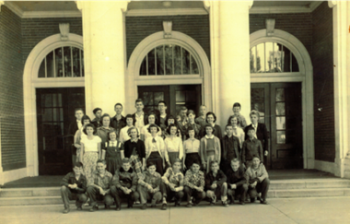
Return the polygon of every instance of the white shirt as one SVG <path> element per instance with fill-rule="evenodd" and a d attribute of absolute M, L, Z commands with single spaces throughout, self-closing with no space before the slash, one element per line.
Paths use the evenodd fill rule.
<path fill-rule="evenodd" d="M 84 148 L 85 152 L 98 152 L 98 144 L 101 144 L 102 141 L 100 137 L 98 136 L 93 136 L 93 139 L 88 139 L 88 137 L 84 138 L 81 139 L 81 143 L 85 144 L 84 145 Z"/>
<path fill-rule="evenodd" d="M 132 127 L 127 126 L 125 127 L 120 130 L 119 139 L 121 143 L 123 143 L 130 139 L 130 136 L 128 134 L 129 127 L 130 128 Z M 137 128 L 139 134 L 140 134 L 140 130 Z"/>
<path fill-rule="evenodd" d="M 172 140 L 169 135 L 168 137 L 166 137 L 164 141 L 165 145 L 165 149 L 168 153 L 171 152 L 179 152 L 179 158 L 180 160 L 183 156 L 183 147 L 182 140 L 178 137 L 175 136 Z"/>
<path fill-rule="evenodd" d="M 143 113 L 140 115 L 139 116 L 136 112 L 135 114 L 135 118 L 136 122 L 135 123 L 135 128 L 136 126 L 139 130 L 143 128 L 141 127 L 144 127 L 145 123 L 144 125 L 144 113 Z"/>
<path fill-rule="evenodd" d="M 245 140 L 245 134 L 242 128 L 238 126 L 236 127 L 234 127 L 233 130 L 233 135 L 239 139 L 240 146 L 242 149 L 242 145 Z"/>
<path fill-rule="evenodd" d="M 197 139 L 186 139 L 188 140 L 184 141 L 184 153 L 199 153 L 200 147 L 200 141 Z"/>

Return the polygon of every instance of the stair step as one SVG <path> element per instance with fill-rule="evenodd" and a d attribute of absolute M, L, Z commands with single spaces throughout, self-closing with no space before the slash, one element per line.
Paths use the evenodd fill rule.
<path fill-rule="evenodd" d="M 34 205 L 47 205 L 62 204 L 62 200 L 60 196 L 41 196 L 37 197 L 26 197 L 0 198 L 0 206 L 15 206 Z"/>
<path fill-rule="evenodd" d="M 324 189 L 297 189 L 277 190 L 269 190 L 268 194 L 268 198 L 291 198 L 300 197 L 298 198 L 307 197 L 322 197 L 343 196 L 350 196 L 350 188 L 328 188 Z"/>
<path fill-rule="evenodd" d="M 5 189 L 1 189 L 0 194 L 0 198 L 15 197 L 28 197 L 47 196 L 58 196 L 60 195 L 60 191 L 59 187 L 47 187 L 45 188 L 21 188 Z"/>
<path fill-rule="evenodd" d="M 320 180 L 317 179 L 313 180 L 279 180 L 271 181 L 270 186 L 270 190 L 279 189 L 312 189 L 331 188 L 345 188 L 350 187 L 350 180 L 338 179 L 326 179 Z"/>

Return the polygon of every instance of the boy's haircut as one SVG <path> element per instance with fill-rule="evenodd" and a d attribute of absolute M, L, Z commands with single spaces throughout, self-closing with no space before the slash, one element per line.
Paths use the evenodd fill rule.
<path fill-rule="evenodd" d="M 129 158 L 123 158 L 122 161 L 123 165 L 125 163 L 130 163 L 130 162 Z"/>
<path fill-rule="evenodd" d="M 252 156 L 252 161 L 254 158 L 258 158 L 260 162 L 261 160 L 259 156 L 255 154 L 255 155 Z"/>
<path fill-rule="evenodd" d="M 89 116 L 88 115 L 84 115 L 81 120 L 82 125 L 84 125 L 84 121 L 87 120 L 89 120 L 89 123 L 91 123 L 91 120 Z"/>
<path fill-rule="evenodd" d="M 207 118 L 209 115 L 213 115 L 214 119 L 214 123 L 215 123 L 217 118 L 215 114 L 216 113 L 211 112 L 207 112 L 206 116 L 206 120 L 207 122 Z"/>
<path fill-rule="evenodd" d="M 173 163 L 173 165 L 176 163 L 180 163 L 181 166 L 182 162 L 179 158 L 176 158 Z"/>
<path fill-rule="evenodd" d="M 236 163 L 236 162 L 240 163 L 240 160 L 236 158 L 233 158 L 231 161 L 231 162 Z"/>
<path fill-rule="evenodd" d="M 161 131 L 160 130 L 160 129 L 156 124 L 152 124 L 146 129 L 150 132 L 148 133 L 151 133 L 151 128 L 156 127 L 157 128 L 157 132 Z"/>
<path fill-rule="evenodd" d="M 199 165 L 200 167 L 200 161 L 198 159 L 194 159 L 192 162 L 191 166 L 192 168 L 193 164 Z"/>
<path fill-rule="evenodd" d="M 140 98 L 139 98 L 135 100 L 135 104 L 139 103 L 140 101 L 143 105 L 143 100 Z"/>
<path fill-rule="evenodd" d="M 110 121 L 111 119 L 111 118 L 109 114 L 106 113 L 102 115 L 101 120 L 102 122 L 105 117 L 109 117 Z"/>
<path fill-rule="evenodd" d="M 254 127 L 250 126 L 247 127 L 247 132 L 251 130 L 253 130 L 255 133 L 255 131 Z"/>
<path fill-rule="evenodd" d="M 188 116 L 189 114 L 193 114 L 195 117 L 196 115 L 194 111 L 195 110 L 189 110 L 188 112 Z"/>
<path fill-rule="evenodd" d="M 241 109 L 241 104 L 239 102 L 235 102 L 233 105 L 233 109 L 235 107 L 240 107 Z"/>
<path fill-rule="evenodd" d="M 98 160 L 97 160 L 96 164 L 100 163 L 104 163 L 102 164 L 106 165 L 106 160 L 100 159 Z"/>
<path fill-rule="evenodd" d="M 180 110 L 181 111 L 183 111 L 188 110 L 186 106 L 182 106 Z"/>
<path fill-rule="evenodd" d="M 86 129 L 89 127 L 92 127 L 93 129 L 93 134 L 97 133 L 96 132 L 96 129 L 94 125 L 90 123 L 88 124 L 84 127 L 83 132 L 87 135 Z"/>
<path fill-rule="evenodd" d="M 127 131 L 129 137 L 131 138 L 131 131 L 135 129 L 137 133 L 137 138 L 139 138 L 139 132 L 137 128 L 135 127 L 130 127 Z"/>
<path fill-rule="evenodd" d="M 81 162 L 77 162 L 73 163 L 73 168 L 76 167 L 80 168 L 84 166 L 83 165 Z"/>
<path fill-rule="evenodd" d="M 81 111 L 82 111 L 83 114 L 84 112 L 82 108 L 76 108 L 74 112 Z"/>
<path fill-rule="evenodd" d="M 211 168 L 213 164 L 218 164 L 218 161 L 214 160 L 210 162 L 210 166 Z"/>
<path fill-rule="evenodd" d="M 231 124 L 227 124 L 225 127 L 225 131 L 227 128 L 228 127 L 232 127 L 233 129 L 233 125 Z"/>
<path fill-rule="evenodd" d="M 165 101 L 160 101 L 159 100 L 158 105 L 161 103 L 165 104 L 164 105 L 164 106 L 168 106 L 167 105 Z"/>
<path fill-rule="evenodd" d="M 102 111 L 102 109 L 100 108 L 96 108 L 93 110 L 93 114 L 94 114 L 98 113 L 96 112 L 100 110 Z"/>
<path fill-rule="evenodd" d="M 156 165 L 152 162 L 148 162 L 146 166 L 148 168 L 152 166 L 154 166 Z"/>
<path fill-rule="evenodd" d="M 251 111 L 249 116 L 251 117 L 252 115 L 256 115 L 259 119 L 259 112 L 255 110 L 253 110 Z"/>
<path fill-rule="evenodd" d="M 115 108 L 117 106 L 121 106 L 123 109 L 123 105 L 120 103 L 116 103 L 114 107 Z"/>

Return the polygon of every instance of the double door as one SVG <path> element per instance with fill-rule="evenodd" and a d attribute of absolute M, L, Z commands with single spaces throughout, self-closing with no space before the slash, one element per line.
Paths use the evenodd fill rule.
<path fill-rule="evenodd" d="M 258 121 L 265 124 L 270 132 L 269 149 L 270 153 L 267 160 L 267 167 L 271 169 L 298 169 L 303 168 L 303 160 L 302 115 L 302 103 L 301 99 L 302 95 L 301 88 L 301 83 L 251 83 L 251 109 L 259 111 L 260 117 Z"/>

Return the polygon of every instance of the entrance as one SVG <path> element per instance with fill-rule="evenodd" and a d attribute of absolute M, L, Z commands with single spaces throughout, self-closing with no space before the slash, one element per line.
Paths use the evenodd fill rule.
<path fill-rule="evenodd" d="M 269 149 L 270 154 L 268 155 L 267 167 L 271 169 L 298 169 L 303 168 L 303 155 L 302 110 L 302 103 L 301 99 L 302 95 L 301 88 L 301 83 L 251 83 L 251 106 L 252 110 L 258 110 L 260 115 L 259 122 L 264 123 L 270 132 Z"/>
<path fill-rule="evenodd" d="M 84 88 L 57 88 L 41 89 L 36 89 L 37 120 L 38 134 L 39 175 L 61 175 L 65 174 L 71 170 L 72 159 L 71 158 L 71 149 L 73 138 L 67 134 L 70 122 L 75 121 L 74 113 L 76 108 L 82 108 L 85 112 L 85 92 Z"/>
<path fill-rule="evenodd" d="M 144 110 L 146 114 L 156 109 L 159 101 L 165 101 L 167 104 L 167 113 L 171 114 L 175 117 L 179 113 L 182 106 L 186 106 L 188 110 L 194 110 L 197 114 L 202 103 L 201 95 L 201 85 L 165 85 L 161 86 L 138 86 L 138 94 L 139 98 L 143 99 L 144 105 L 145 105 Z"/>

